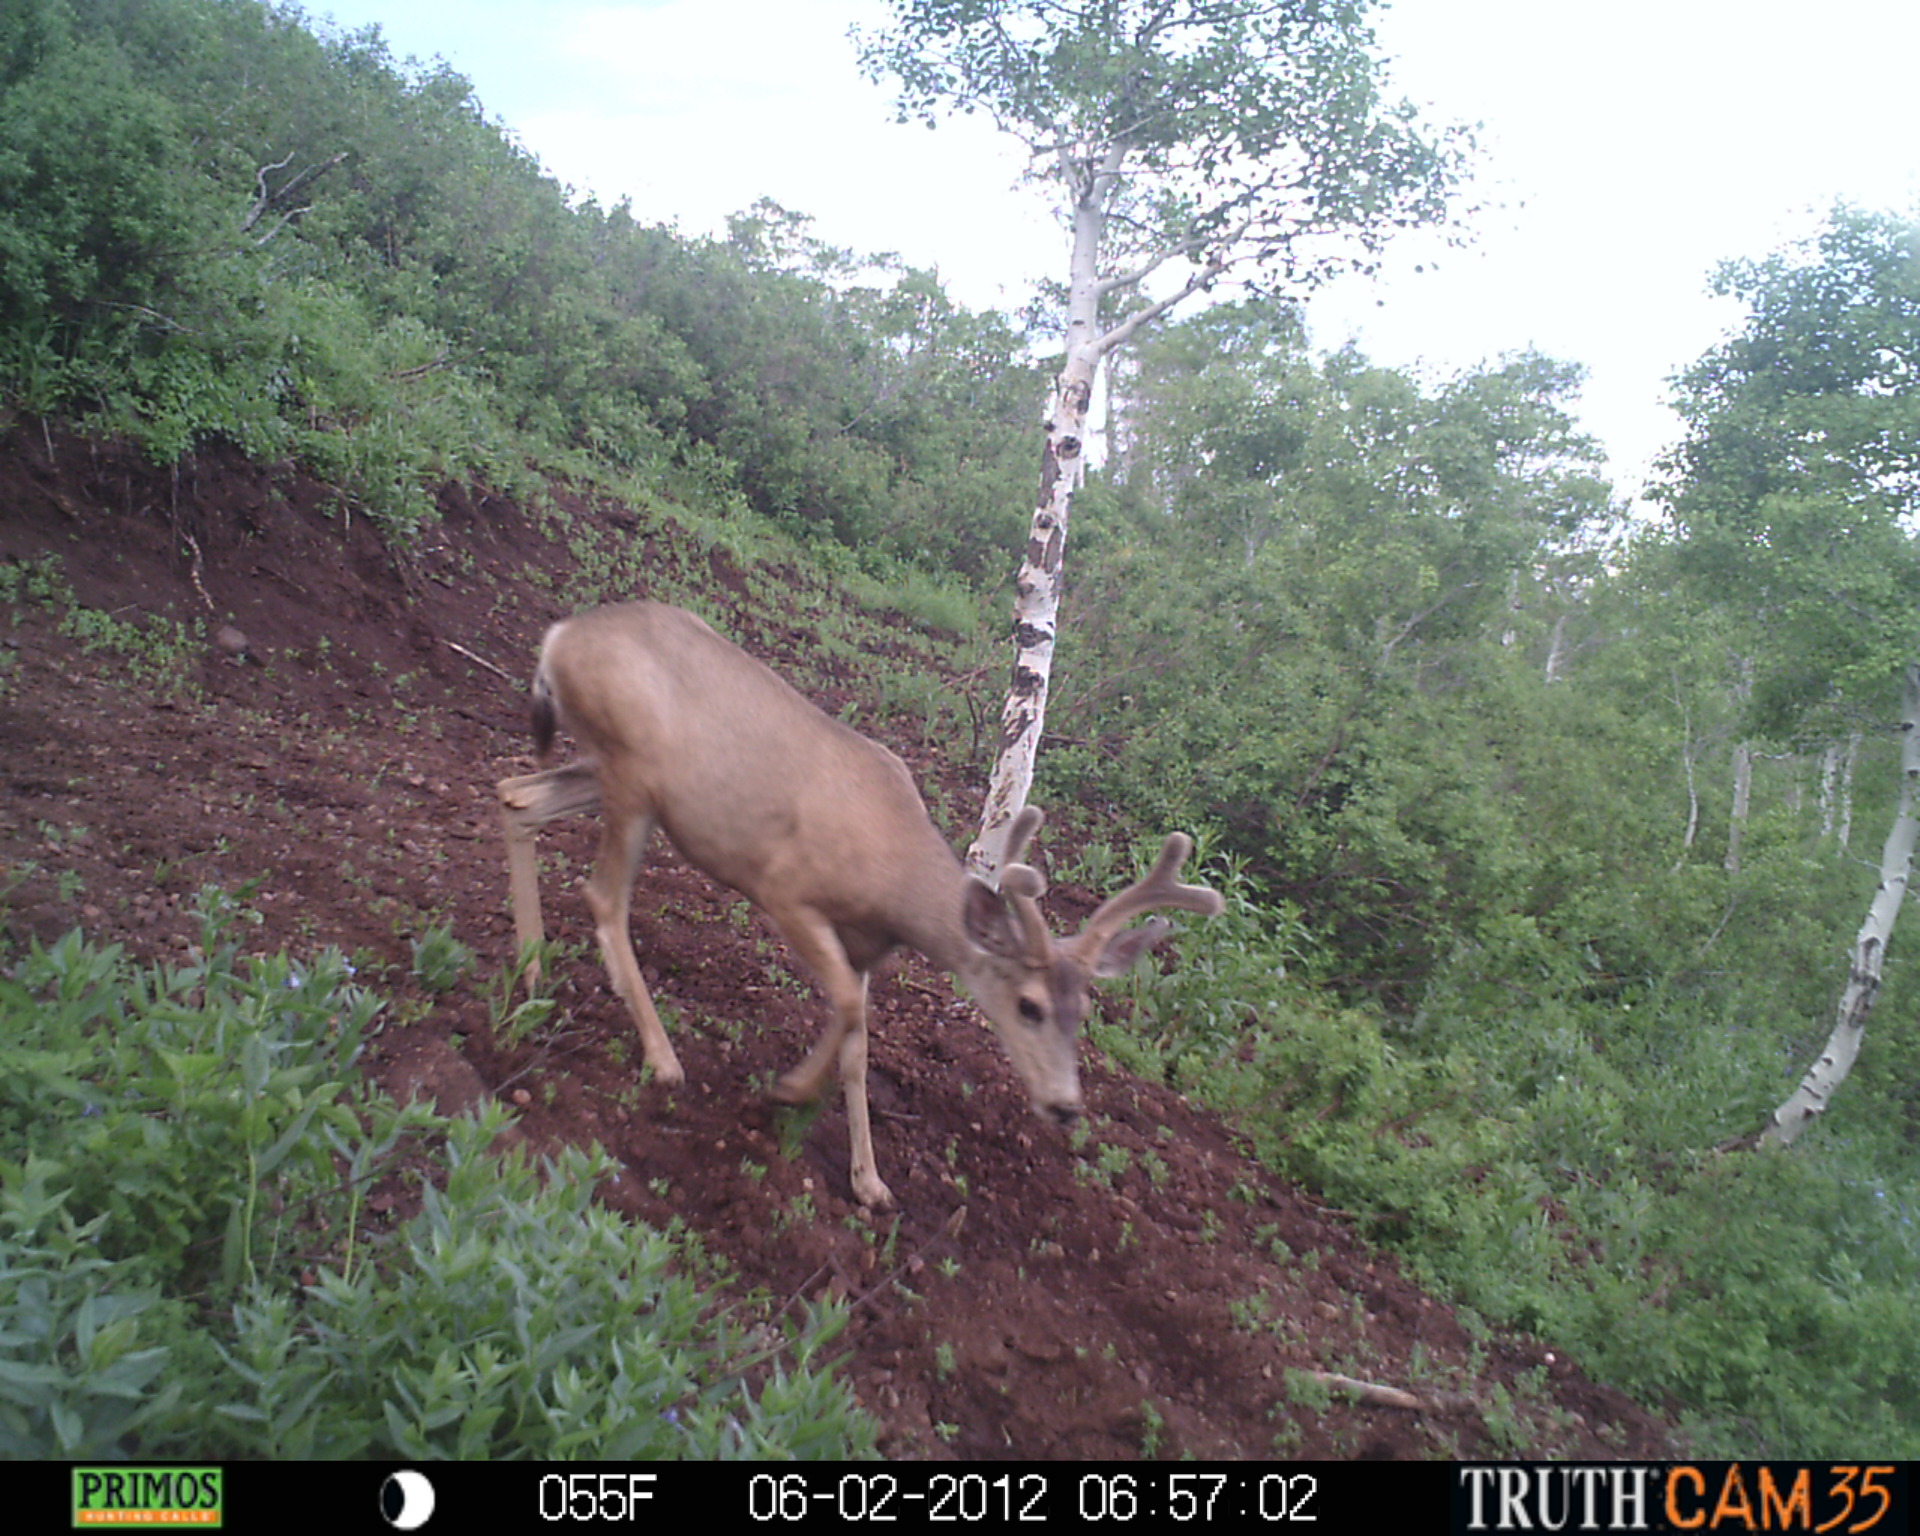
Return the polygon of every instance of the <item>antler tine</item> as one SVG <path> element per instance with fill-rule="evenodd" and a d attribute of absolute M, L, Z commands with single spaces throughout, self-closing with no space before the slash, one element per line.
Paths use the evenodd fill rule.
<path fill-rule="evenodd" d="M 1044 818 L 1038 807 L 1026 806 L 1018 813 L 1010 826 L 999 876 L 999 888 L 1018 918 L 1029 954 L 1036 963 L 1044 962 L 1051 953 L 1052 940 L 1038 906 L 1038 898 L 1046 893 L 1046 881 L 1037 869 L 1019 860 Z"/>
<path fill-rule="evenodd" d="M 1192 839 L 1182 832 L 1169 833 L 1152 868 L 1144 878 L 1111 897 L 1092 914 L 1074 943 L 1096 953 L 1119 928 L 1139 912 L 1159 908 L 1175 908 L 1206 916 L 1217 916 L 1224 908 L 1224 899 L 1208 886 L 1180 884 L 1174 877 L 1192 850 Z"/>
<path fill-rule="evenodd" d="M 1044 820 L 1044 814 L 1038 807 L 1027 805 L 1020 810 L 1010 824 L 1004 849 L 1000 863 L 1003 872 L 1012 866 L 1023 863 L 1022 856 L 1027 845 Z"/>

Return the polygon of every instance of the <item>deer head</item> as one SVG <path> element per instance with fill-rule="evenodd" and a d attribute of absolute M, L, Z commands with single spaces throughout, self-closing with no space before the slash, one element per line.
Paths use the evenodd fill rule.
<path fill-rule="evenodd" d="M 1223 909 L 1223 899 L 1209 887 L 1178 884 L 1175 876 L 1192 849 L 1191 839 L 1182 833 L 1169 834 L 1147 876 L 1102 903 L 1077 935 L 1065 940 L 1053 938 L 1037 905 L 1047 886 L 1041 873 L 1019 859 L 1044 818 L 1038 808 L 1026 807 L 1016 817 L 1009 834 L 998 893 L 976 880 L 968 882 L 962 923 L 976 953 L 956 969 L 989 1020 L 1027 1089 L 1036 1112 L 1066 1125 L 1078 1116 L 1082 1106 L 1077 1066 L 1077 1032 L 1090 1007 L 1091 982 L 1123 974 L 1171 930 L 1159 917 L 1131 930 L 1124 926 L 1134 915 L 1158 908 L 1174 908 L 1212 917 Z"/>

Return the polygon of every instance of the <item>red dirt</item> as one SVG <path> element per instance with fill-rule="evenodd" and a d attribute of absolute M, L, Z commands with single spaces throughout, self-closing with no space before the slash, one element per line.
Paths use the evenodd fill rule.
<path fill-rule="evenodd" d="M 0 645 L 0 955 L 72 928 L 161 957 L 193 942 L 193 892 L 254 882 L 258 948 L 337 946 L 386 966 L 374 984 L 394 1000 L 371 1069 L 394 1093 L 430 1092 L 448 1111 L 499 1094 L 533 1149 L 598 1140 L 625 1165 L 608 1202 L 656 1224 L 679 1215 L 752 1286 L 784 1297 L 851 1297 L 847 1374 L 896 1458 L 1670 1457 L 1671 1428 L 1537 1340 L 1469 1330 L 1340 1217 L 1250 1162 L 1232 1128 L 1168 1089 L 1116 1071 L 1089 1049 L 1084 1071 L 1091 1135 L 1079 1149 L 1038 1118 L 978 1016 L 916 956 L 875 980 L 872 1078 L 879 1164 L 898 1201 L 897 1221 L 851 1203 L 844 1117 L 836 1098 L 805 1128 L 760 1093 L 810 1042 L 823 1006 L 764 922 L 667 851 L 657 850 L 635 898 L 635 939 L 689 1075 L 678 1093 L 636 1084 L 637 1040 L 601 974 L 582 907 L 551 870 L 545 880 L 550 932 L 574 944 L 559 969 L 557 1026 L 513 1049 L 495 1041 L 485 995 L 513 948 L 492 784 L 526 769 L 522 689 L 467 661 L 453 643 L 522 677 L 542 627 L 566 611 L 570 555 L 512 504 L 450 490 L 429 547 L 399 565 L 363 520 L 327 515 L 325 487 L 215 451 L 163 472 L 123 447 L 60 435 L 33 422 L 0 433 L 0 565 L 56 556 L 81 605 L 131 621 L 154 615 L 246 632 L 245 661 L 207 644 L 166 684 L 132 681 L 125 657 L 83 650 L 45 603 L 14 605 Z M 710 594 L 789 676 L 808 648 L 805 623 L 746 610 L 742 573 L 716 550 Z M 443 921 L 481 957 L 460 988 L 433 995 L 410 976 L 410 939 Z M 1288 1383 L 1289 1368 L 1339 1373 L 1417 1393 L 1418 1408 L 1320 1400 Z M 591 510 L 558 493 L 560 506 L 645 533 L 648 547 L 692 559 L 685 536 L 626 511 Z M 584 874 L 594 827 L 557 825 L 542 845 Z M 895 739 L 925 785 L 941 774 L 963 808 L 969 774 Z M 1065 890 L 1052 903 L 1070 913 L 1091 894 Z"/>

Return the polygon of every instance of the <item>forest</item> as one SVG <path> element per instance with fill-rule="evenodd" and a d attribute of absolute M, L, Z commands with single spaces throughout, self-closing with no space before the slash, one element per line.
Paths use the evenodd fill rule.
<path fill-rule="evenodd" d="M 1904 906 L 1920 765 L 1920 234 L 1915 211 L 1835 207 L 1815 240 L 1700 274 L 1743 307 L 1740 326 L 1672 383 L 1687 430 L 1637 513 L 1575 420 L 1579 362 L 1522 354 L 1438 382 L 1310 345 L 1285 283 L 1197 297 L 1128 328 L 1107 294 L 1110 452 L 1074 493 L 1049 700 L 1032 772 L 1064 880 L 1107 890 L 1172 828 L 1189 829 L 1226 914 L 1181 925 L 1168 963 L 1115 984 L 1087 1027 L 1093 1054 L 1223 1115 L 1268 1170 L 1356 1220 L 1417 1282 L 1478 1317 L 1570 1350 L 1596 1380 L 1670 1414 L 1692 1448 L 1728 1458 L 1920 1456 L 1920 970 Z M 21 442 L 112 441 L 174 479 L 215 452 L 325 485 L 333 521 L 372 530 L 402 572 L 458 561 L 448 493 L 521 507 L 578 561 L 562 608 L 652 590 L 698 606 L 703 595 L 646 563 L 684 546 L 796 610 L 826 590 L 908 633 L 872 681 L 968 790 L 927 792 L 956 842 L 975 831 L 1011 655 L 1005 641 L 1070 304 L 1048 292 L 1019 314 L 969 311 L 928 271 L 850 249 L 769 198 L 705 239 L 569 193 L 486 110 L 464 78 L 264 0 L 16 0 L 0 12 L 0 400 Z M 356 1442 L 313 1440 L 352 1337 L 397 1327 L 421 1281 L 347 1250 L 317 1282 L 268 1259 L 269 1175 L 313 1189 L 422 1132 L 417 1109 L 379 1119 L 339 1083 L 373 1017 L 340 957 L 245 981 L 224 897 L 207 896 L 200 974 L 167 978 L 22 915 L 59 870 L 9 844 L 0 877 L 0 1449 L 10 1454 L 483 1454 L 495 1421 L 449 1410 L 410 1440 L 367 1398 Z M 97 1176 L 106 1116 L 90 1037 L 217 1003 L 258 1015 L 272 991 L 292 1033 L 248 1069 L 275 1086 L 194 1157 L 270 1154 L 246 1197 L 170 1195 L 154 1133 L 118 1190 Z M 533 1234 L 532 1202 L 556 1198 L 588 1237 L 553 1264 L 552 1335 L 602 1325 L 642 1281 L 608 1269 L 628 1230 L 588 1200 L 487 1170 L 490 1129 L 447 1130 L 443 1190 Z M 829 1372 L 830 1318 L 754 1405 L 758 1453 L 850 1455 L 867 1447 Z M 172 632 L 84 608 L 59 566 L 0 543 L 0 600 L 11 626 L 53 614 L 74 642 L 151 649 Z M 575 1390 L 521 1454 L 670 1455 Z M 1437 139 L 1355 174 L 1407 200 L 1351 219 L 1438 218 L 1452 164 Z M 184 1415 L 223 1362 L 261 1394 L 212 1433 Z M 472 960 L 456 921 L 413 945 L 416 978 Z M 706 1405 L 678 1453 L 725 1454 L 728 1412 Z M 160 1201 L 163 1242 L 121 1250 L 135 1198 Z M 647 1281 L 661 1330 L 691 1311 L 678 1277 Z M 23 704 L 23 653 L 0 642 L 0 707 Z M 182 1344 L 185 1315 L 212 1306 L 231 1327 Z M 155 1044 L 177 1098 L 196 1056 Z M 604 1392 L 642 1394 L 637 1362 Z"/>

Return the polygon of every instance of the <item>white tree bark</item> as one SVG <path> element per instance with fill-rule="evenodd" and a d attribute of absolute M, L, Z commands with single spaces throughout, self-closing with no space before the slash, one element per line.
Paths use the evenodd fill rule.
<path fill-rule="evenodd" d="M 1849 734 L 1844 753 L 1839 741 L 1829 743 L 1822 755 L 1820 798 L 1822 836 L 1837 834 L 1838 849 L 1844 853 L 1850 844 L 1852 810 L 1851 793 L 1854 763 L 1860 740 L 1859 732 Z"/>
<path fill-rule="evenodd" d="M 990 882 L 997 873 L 1012 820 L 1025 805 L 1031 785 L 1050 687 L 1064 555 L 1072 498 L 1084 475 L 1086 427 L 1094 380 L 1103 351 L 1098 330 L 1098 262 L 1106 192 L 1097 175 L 1076 199 L 1066 350 L 1046 420 L 1039 489 L 1023 557 L 1015 579 L 1013 675 L 1002 716 L 999 754 L 989 780 L 980 833 L 967 853 L 968 869 Z"/>
<path fill-rule="evenodd" d="M 1683 851 L 1674 866 L 1676 872 L 1683 866 L 1695 843 L 1699 822 L 1699 803 L 1694 768 L 1694 754 L 1692 744 L 1689 740 L 1684 751 L 1683 764 L 1688 803 L 1688 816 L 1683 838 Z"/>
<path fill-rule="evenodd" d="M 1552 629 L 1549 649 L 1544 672 L 1544 680 L 1550 685 L 1562 677 L 1565 658 L 1564 636 L 1571 612 L 1562 612 L 1556 619 Z"/>
<path fill-rule="evenodd" d="M 1830 742 L 1822 752 L 1820 786 L 1821 828 L 1822 836 L 1831 835 L 1835 827 L 1835 791 L 1840 752 L 1838 742 Z"/>
<path fill-rule="evenodd" d="M 1111 293 L 1134 288 L 1174 252 L 1153 260 L 1137 271 L 1101 278 L 1100 263 L 1107 208 L 1126 161 L 1127 148 L 1116 143 L 1096 162 L 1076 161 L 1062 150 L 1063 178 L 1075 189 L 1066 350 L 1045 425 L 1039 492 L 1015 586 L 1013 675 L 1003 712 L 999 754 L 989 780 L 980 831 L 967 853 L 968 870 L 989 883 L 995 880 L 1011 822 L 1026 803 L 1045 721 L 1072 496 L 1084 476 L 1087 422 L 1096 374 L 1102 361 L 1140 329 L 1207 284 L 1223 269 L 1219 257 L 1202 261 L 1172 295 L 1142 304 L 1104 333 L 1099 327 L 1101 299 Z"/>
<path fill-rule="evenodd" d="M 1840 809 L 1838 831 L 1838 847 L 1844 853 L 1849 850 L 1853 809 L 1852 802 L 1853 775 L 1857 752 L 1860 742 L 1860 733 L 1856 731 L 1850 734 L 1845 755 L 1841 765 L 1839 791 Z"/>
<path fill-rule="evenodd" d="M 980 833 L 969 850 L 967 864 L 976 875 L 991 880 L 998 870 L 1011 821 L 1025 805 L 1031 786 L 1049 693 L 1071 499 L 1083 476 L 1086 419 L 1096 365 L 1071 351 L 1055 386 L 1042 465 L 1040 488 L 1021 565 L 1015 579 L 1013 676 L 1002 714 L 999 754 L 989 782 Z"/>
<path fill-rule="evenodd" d="M 1674 700 L 1681 714 L 1683 729 L 1683 764 L 1688 806 L 1688 817 L 1683 839 L 1683 848 L 1673 867 L 1673 872 L 1677 873 L 1683 868 L 1696 840 L 1700 816 L 1700 809 L 1695 774 L 1695 746 L 1691 728 L 1691 715 L 1683 694 L 1676 670 L 1672 675 Z"/>
<path fill-rule="evenodd" d="M 1736 873 L 1740 870 L 1741 844 L 1750 809 L 1753 750 L 1751 742 L 1743 740 L 1735 745 L 1733 756 L 1733 803 L 1730 817 L 1724 867 L 1728 873 Z M 1752 691 L 1753 663 L 1751 658 L 1742 658 L 1734 691 L 1735 702 L 1743 708 Z"/>
<path fill-rule="evenodd" d="M 1733 757 L 1733 802 L 1729 822 L 1724 868 L 1729 873 L 1737 873 L 1740 868 L 1741 842 L 1750 811 L 1753 754 L 1752 743 L 1743 740 L 1735 745 Z"/>
<path fill-rule="evenodd" d="M 1916 784 L 1920 784 L 1920 665 L 1908 667 L 1903 680 L 1901 784 L 1895 816 L 1883 850 L 1877 888 L 1850 955 L 1849 977 L 1838 1004 L 1836 1024 L 1823 1050 L 1792 1095 L 1772 1113 L 1758 1137 L 1759 1145 L 1789 1146 L 1827 1108 L 1834 1093 L 1850 1073 L 1860 1049 L 1865 1027 L 1880 982 L 1887 946 L 1908 887 L 1920 821 L 1915 809 Z"/>

